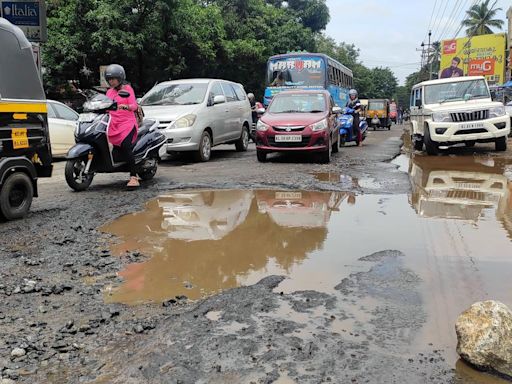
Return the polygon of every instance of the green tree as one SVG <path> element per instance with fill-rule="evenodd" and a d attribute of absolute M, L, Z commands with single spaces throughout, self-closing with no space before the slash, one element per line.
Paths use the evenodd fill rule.
<path fill-rule="evenodd" d="M 494 1 L 492 5 L 488 6 L 491 0 L 486 0 L 481 3 L 473 5 L 467 12 L 466 10 L 467 17 L 463 20 L 462 25 L 467 27 L 466 32 L 468 36 L 490 34 L 494 33 L 491 28 L 496 28 L 501 29 L 504 24 L 503 20 L 495 18 L 497 13 L 502 8 L 495 8 L 497 1 Z"/>
<path fill-rule="evenodd" d="M 394 73 L 388 68 L 384 68 L 379 67 L 371 69 L 372 75 L 372 98 L 388 98 L 392 97 L 395 93 L 396 88 L 398 84 L 398 81 L 394 75 Z"/>

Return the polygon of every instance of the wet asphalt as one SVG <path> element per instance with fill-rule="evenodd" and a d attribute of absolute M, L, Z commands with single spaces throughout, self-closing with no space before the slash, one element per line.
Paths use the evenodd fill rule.
<path fill-rule="evenodd" d="M 454 317 L 474 300 L 491 297 L 507 302 L 508 286 L 499 274 L 510 265 L 502 255 L 509 254 L 512 235 L 510 230 L 512 153 L 494 154 L 491 145 L 453 150 L 431 161 L 416 153 L 411 157 L 407 135 L 402 141 L 403 127 L 393 126 L 392 130 L 372 132 L 362 148 L 343 147 L 330 164 L 319 164 L 308 157 L 274 155 L 264 164 L 258 163 L 253 143 L 247 152 L 237 153 L 231 145 L 215 148 L 211 162 L 196 164 L 185 155 L 161 162 L 156 178 L 135 191 L 125 190 L 126 175 L 98 175 L 87 192 L 75 193 L 66 186 L 63 176 L 64 162 L 56 162 L 53 178 L 40 181 L 40 195 L 27 219 L 0 224 L 0 254 L 2 261 L 0 324 L 0 378 L 29 383 L 471 383 L 499 383 L 503 380 L 473 370 L 454 357 Z M 147 210 L 159 198 L 199 190 L 246 191 L 225 204 L 228 208 L 247 200 L 246 192 L 255 193 L 244 215 L 216 223 L 217 230 L 198 238 L 156 239 L 145 245 L 143 231 L 162 232 L 161 219 Z M 494 194 L 472 186 L 483 197 L 461 196 L 462 201 L 478 201 L 470 206 L 453 204 L 449 193 L 434 208 L 426 196 L 428 176 L 439 170 L 472 185 L 489 173 L 492 186 L 504 179 L 504 187 Z M 266 195 L 286 191 L 312 196 L 315 191 L 329 197 L 310 198 L 328 207 L 329 215 L 322 224 L 312 224 L 294 213 L 290 222 L 266 208 L 273 200 Z M 151 292 L 133 296 L 140 286 L 149 286 L 154 277 L 141 266 L 161 257 L 169 271 L 151 288 Z M 481 259 L 482 252 L 468 239 L 482 239 L 496 237 L 496 258 Z M 270 247 L 265 258 L 243 263 L 249 256 L 243 245 L 257 250 L 265 243 L 282 243 L 281 249 Z M 289 241 L 263 232 L 255 243 L 251 234 L 266 223 L 278 233 L 289 233 Z M 182 250 L 191 264 L 180 264 L 179 255 L 166 262 L 165 246 Z M 290 251 L 288 243 L 317 235 L 319 239 Z M 147 209 L 146 219 L 122 224 L 127 215 Z M 347 231 L 344 243 L 329 248 L 329 237 Z M 231 249 L 225 238 L 231 233 L 240 246 Z M 177 285 L 164 282 L 171 275 L 180 279 Z M 175 222 L 163 233 L 178 233 Z M 225 248 L 233 253 L 220 263 Z M 17 347 L 24 354 L 11 355 Z M 152 219 L 160 228 L 151 230 Z M 334 263 L 337 251 L 342 262 Z M 331 258 L 315 256 L 328 252 Z M 252 227 L 244 228 L 253 216 Z M 331 204 L 332 196 L 341 204 Z M 221 277 L 210 282 L 212 274 Z M 194 252 L 202 257 L 195 262 Z M 163 270 L 160 263 L 153 270 Z"/>

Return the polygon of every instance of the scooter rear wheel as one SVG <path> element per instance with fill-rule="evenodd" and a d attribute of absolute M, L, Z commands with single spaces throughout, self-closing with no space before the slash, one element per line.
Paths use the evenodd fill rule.
<path fill-rule="evenodd" d="M 95 175 L 91 173 L 86 175 L 82 174 L 84 173 L 87 162 L 87 158 L 76 158 L 78 159 L 67 160 L 65 168 L 65 177 L 66 181 L 70 188 L 78 192 L 86 190 L 90 185 Z"/>

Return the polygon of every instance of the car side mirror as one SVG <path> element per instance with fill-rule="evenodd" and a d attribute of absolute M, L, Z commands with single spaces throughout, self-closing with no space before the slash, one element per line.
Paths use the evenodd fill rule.
<path fill-rule="evenodd" d="M 215 105 L 225 103 L 226 101 L 226 97 L 222 95 L 216 95 L 213 100 L 213 104 Z"/>
<path fill-rule="evenodd" d="M 336 106 L 332 108 L 332 113 L 337 114 L 343 113 L 342 112 L 342 108 L 338 106 Z"/>
<path fill-rule="evenodd" d="M 266 108 L 260 108 L 255 111 L 259 114 L 264 114 L 266 110 L 264 109 Z"/>
<path fill-rule="evenodd" d="M 122 90 L 118 92 L 118 95 L 123 98 L 127 98 L 131 95 L 130 94 L 128 91 Z"/>

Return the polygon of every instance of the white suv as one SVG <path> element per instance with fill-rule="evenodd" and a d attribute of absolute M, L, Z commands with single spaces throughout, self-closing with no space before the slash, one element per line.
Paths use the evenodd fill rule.
<path fill-rule="evenodd" d="M 209 79 L 189 79 L 163 82 L 157 85 L 144 95 L 140 102 L 146 117 L 157 119 L 160 123 L 160 128 L 167 138 L 166 149 L 167 153 L 192 151 L 197 161 L 209 161 L 212 147 L 221 144 L 235 144 L 237 151 L 247 151 L 252 121 L 251 107 L 246 94 L 241 84 L 223 80 Z"/>
<path fill-rule="evenodd" d="M 476 143 L 495 142 L 496 151 L 505 151 L 507 147 L 507 137 L 510 132 L 510 119 L 505 110 L 503 104 L 492 101 L 488 86 L 484 77 L 460 77 L 454 78 L 426 81 L 413 86 L 411 96 L 411 113 L 412 137 L 415 150 L 422 150 L 424 143 L 428 155 L 438 154 L 440 147 L 463 143 L 467 146 L 472 146 Z"/>

